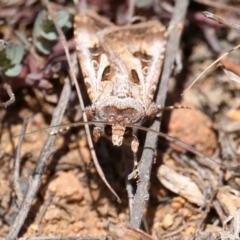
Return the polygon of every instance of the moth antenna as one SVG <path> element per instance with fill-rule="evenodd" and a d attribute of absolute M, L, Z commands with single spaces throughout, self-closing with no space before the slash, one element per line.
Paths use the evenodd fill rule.
<path fill-rule="evenodd" d="M 221 163 L 218 162 L 206 156 L 197 150 L 193 147 L 178 139 L 161 132 L 145 127 L 128 124 L 127 127 L 129 127 L 141 130 L 147 132 L 149 131 L 154 133 L 161 137 L 162 137 L 171 142 L 173 142 L 200 157 L 206 159 L 215 163 L 222 166 Z M 47 130 L 58 127 L 67 127 L 68 130 L 71 127 L 83 126 L 87 124 L 88 125 L 96 125 L 100 123 L 101 124 L 111 125 L 113 124 L 105 121 L 88 121 L 90 122 L 85 123 L 87 122 L 70 123 L 57 125 L 40 129 L 30 132 L 23 134 L 19 134 L 12 137 L 17 137 L 24 136 Z M 62 131 L 56 131 L 49 134 L 51 134 L 52 135 Z M 175 106 L 171 106 L 169 107 L 173 107 Z M 170 110 L 172 109 L 167 109 Z"/>
<path fill-rule="evenodd" d="M 193 109 L 191 107 L 187 106 L 166 106 L 168 107 L 163 107 L 159 109 L 162 111 L 170 111 L 174 109 Z"/>
<path fill-rule="evenodd" d="M 55 131 L 50 132 L 50 135 L 52 135 L 56 134 L 60 132 L 62 132 L 66 129 L 73 127 L 83 126 L 87 124 L 88 125 L 102 124 L 104 124 L 111 125 L 111 124 L 104 121 L 87 121 L 89 122 L 84 122 L 70 123 L 62 124 L 48 127 L 44 128 L 43 128 L 29 132 L 22 134 L 14 135 L 13 138 L 17 137 L 24 136 L 32 134 L 39 132 L 46 131 L 51 129 L 58 128 L 62 127 L 63 128 Z"/>
<path fill-rule="evenodd" d="M 222 166 L 221 163 L 218 162 L 206 156 L 197 150 L 193 147 L 178 139 L 170 136 L 164 133 L 145 127 L 128 124 L 127 127 L 129 127 L 141 130 L 147 132 L 149 131 L 154 133 L 161 137 L 162 137 L 171 142 L 173 142 L 200 157 L 206 159 L 215 163 Z M 96 125 L 100 123 L 101 124 L 111 125 L 113 124 L 105 121 L 88 121 L 90 122 L 85 123 L 87 122 L 70 123 L 57 125 L 40 129 L 30 132 L 23 134 L 19 134 L 12 137 L 19 137 L 28 135 L 47 130 L 58 127 L 64 127 L 68 129 L 71 127 L 83 126 L 87 124 L 88 125 Z M 51 135 L 56 134 L 59 132 L 61 132 L 61 129 L 60 131 L 50 132 Z M 170 109 L 172 108 L 168 109 L 166 110 L 172 110 Z M 170 106 L 170 107 L 174 107 L 175 106 Z M 168 108 L 170 108 L 169 107 L 165 107 Z M 181 107 L 183 106 L 178 106 Z"/>
<path fill-rule="evenodd" d="M 205 72 L 209 70 L 210 68 L 216 64 L 223 58 L 229 54 L 233 51 L 239 48 L 240 48 L 240 44 L 238 44 L 238 45 L 231 49 L 227 52 L 225 53 L 216 60 L 200 74 L 187 88 L 181 95 L 183 95 L 199 80 Z M 230 23 L 223 19 L 209 12 L 203 12 L 204 15 L 209 18 L 221 24 L 223 24 L 234 29 L 238 31 L 240 31 L 240 26 L 236 24 Z"/>
<path fill-rule="evenodd" d="M 184 148 L 196 155 L 202 158 L 207 159 L 207 160 L 215 163 L 223 167 L 225 167 L 222 164 L 206 156 L 197 150 L 193 147 L 182 141 L 176 138 L 170 136 L 166 134 L 155 130 L 140 126 L 130 125 L 129 123 L 128 127 L 130 127 L 148 132 L 149 131 L 158 135 L 159 136 L 164 138 L 170 142 L 174 142 L 175 143 L 179 146 Z"/>

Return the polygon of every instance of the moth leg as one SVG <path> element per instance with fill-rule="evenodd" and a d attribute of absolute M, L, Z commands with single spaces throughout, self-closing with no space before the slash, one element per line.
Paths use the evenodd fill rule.
<path fill-rule="evenodd" d="M 154 103 L 152 103 L 146 111 L 146 117 L 152 118 L 153 117 L 157 116 L 157 114 L 158 114 L 162 111 L 162 107 L 160 106 L 158 106 Z"/>
<path fill-rule="evenodd" d="M 133 138 L 131 144 L 131 150 L 134 152 L 132 153 L 137 153 L 138 152 L 139 142 L 138 138 L 134 135 L 133 134 Z"/>
<path fill-rule="evenodd" d="M 133 171 L 128 175 L 128 180 L 135 179 L 137 179 L 138 182 L 139 176 L 139 167 L 137 159 L 137 154 L 139 145 L 139 141 L 137 137 L 134 134 L 133 137 L 131 144 L 131 149 L 133 153 L 133 157 L 134 163 Z"/>
<path fill-rule="evenodd" d="M 131 144 L 131 149 L 133 153 L 134 167 L 135 170 L 138 166 L 137 155 L 139 145 L 139 141 L 137 137 L 134 135 L 133 134 L 133 138 Z"/>
<path fill-rule="evenodd" d="M 103 129 L 100 127 L 94 127 L 93 132 L 93 140 L 94 142 L 98 142 L 99 138 L 103 135 Z"/>
<path fill-rule="evenodd" d="M 181 55 L 182 55 L 180 50 L 178 49 L 177 53 L 176 51 L 175 62 L 176 66 L 174 70 L 174 75 L 176 75 L 182 71 L 183 66 L 182 59 Z"/>
<path fill-rule="evenodd" d="M 86 109 L 85 107 L 86 116 L 87 114 L 87 119 L 90 121 L 94 120 L 95 110 L 93 107 L 87 107 Z"/>

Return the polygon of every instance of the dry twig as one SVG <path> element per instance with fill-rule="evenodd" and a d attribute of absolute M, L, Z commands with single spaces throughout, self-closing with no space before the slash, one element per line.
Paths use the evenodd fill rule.
<path fill-rule="evenodd" d="M 33 173 L 29 179 L 29 183 L 27 191 L 19 211 L 11 226 L 8 234 L 5 240 L 12 240 L 17 238 L 18 234 L 24 223 L 29 211 L 33 201 L 39 188 L 41 181 L 42 174 L 44 173 L 47 162 L 49 158 L 53 151 L 52 147 L 56 136 L 49 133 L 47 138 L 41 151 L 40 155 L 38 159 L 37 164 Z M 67 80 L 62 91 L 60 99 L 58 104 L 53 113 L 52 121 L 51 122 L 51 126 L 55 126 L 60 124 L 68 102 L 70 97 L 71 90 L 71 86 L 70 81 Z"/>
<path fill-rule="evenodd" d="M 175 1 L 175 5 L 171 21 L 169 26 L 170 32 L 168 41 L 167 46 L 166 55 L 162 75 L 160 81 L 160 85 L 156 101 L 156 104 L 163 106 L 165 102 L 168 85 L 168 81 L 170 77 L 171 73 L 172 66 L 174 62 L 175 58 L 175 53 L 178 51 L 180 39 L 182 31 L 183 23 L 189 2 L 188 0 L 182 1 Z M 146 140 L 141 160 L 141 163 L 139 167 L 140 173 L 139 172 L 140 181 L 138 184 L 136 194 L 134 200 L 132 213 L 130 222 L 130 226 L 136 228 L 140 228 L 141 221 L 143 214 L 144 207 L 149 198 L 148 188 L 153 161 L 155 156 L 158 136 L 152 133 L 147 133 Z M 151 127 L 151 128 L 155 130 L 159 130 L 161 125 L 159 120 L 156 120 Z"/>
<path fill-rule="evenodd" d="M 15 102 L 15 96 L 10 85 L 9 84 L 5 82 L 4 84 L 3 82 L 3 87 L 6 91 L 10 99 L 8 101 L 1 103 L 0 101 L 0 107 L 2 106 L 6 108 L 10 105 Z"/>
<path fill-rule="evenodd" d="M 13 187 L 16 194 L 17 199 L 17 203 L 19 207 L 20 206 L 23 200 L 23 195 L 20 184 L 19 179 L 20 169 L 21 153 L 21 149 L 24 138 L 24 134 L 26 131 L 27 126 L 28 122 L 28 119 L 24 119 L 23 125 L 20 137 L 19 138 L 19 143 L 16 152 L 15 160 L 14 171 Z"/>

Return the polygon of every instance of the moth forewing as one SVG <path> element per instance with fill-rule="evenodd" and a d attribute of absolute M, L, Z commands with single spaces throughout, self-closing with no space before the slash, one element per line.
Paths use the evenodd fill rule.
<path fill-rule="evenodd" d="M 140 124 L 148 116 L 154 116 L 159 108 L 152 102 L 157 86 L 162 66 L 166 43 L 165 34 L 165 27 L 157 21 L 151 21 L 130 26 L 115 26 L 105 19 L 89 12 L 84 12 L 75 17 L 75 36 L 77 53 L 86 86 L 92 105 L 85 110 L 90 121 L 104 121 L 112 123 L 111 132 L 104 127 L 99 126 L 94 129 L 94 136 L 96 140 L 104 133 L 111 135 L 113 144 L 118 146 L 122 145 L 125 133 L 127 124 Z"/>
<path fill-rule="evenodd" d="M 85 83 L 90 100 L 94 102 L 99 90 L 99 82 L 102 80 L 98 77 L 99 67 L 99 62 L 104 63 L 103 58 L 103 52 L 96 33 L 101 30 L 105 28 L 114 25 L 110 21 L 97 15 L 90 11 L 85 11 L 75 16 L 74 27 L 74 36 L 75 38 L 77 55 L 80 63 L 81 63 L 81 67 Z"/>
<path fill-rule="evenodd" d="M 132 91 L 147 109 L 152 102 L 158 83 L 160 74 L 162 67 L 165 50 L 166 40 L 165 31 L 166 33 L 166 28 L 161 23 L 156 20 L 130 26 L 120 27 L 115 26 L 106 28 L 98 33 L 99 39 L 104 50 L 107 53 L 110 64 L 115 74 L 119 73 L 127 75 L 127 81 L 130 86 L 133 82 L 136 89 L 136 94 Z"/>

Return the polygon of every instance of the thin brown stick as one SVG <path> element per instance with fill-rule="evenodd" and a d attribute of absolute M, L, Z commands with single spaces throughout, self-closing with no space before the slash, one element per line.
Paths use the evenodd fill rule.
<path fill-rule="evenodd" d="M 240 44 L 238 44 L 238 45 L 231 49 L 227 52 L 222 55 L 205 69 L 187 88 L 182 95 L 184 95 L 199 79 L 203 76 L 206 71 L 208 71 L 211 67 L 220 62 L 221 58 L 222 59 L 233 51 L 239 48 L 240 48 Z M 232 28 L 238 31 L 240 31 L 240 27 L 239 25 L 228 22 L 225 20 L 211 13 L 207 12 L 203 12 L 204 15 L 209 18 L 213 20 L 219 22 L 217 23 L 223 24 Z"/>
<path fill-rule="evenodd" d="M 67 42 L 64 34 L 62 30 L 58 25 L 53 12 L 51 9 L 50 4 L 48 0 L 43 0 L 51 16 L 55 26 L 58 33 L 65 52 L 68 62 L 70 71 L 69 71 L 71 78 L 75 85 L 80 104 L 81 109 L 83 110 L 83 121 L 86 123 L 88 122 L 87 116 L 85 111 L 84 110 L 85 108 L 83 100 L 81 93 L 75 74 L 74 66 L 72 62 L 68 48 Z M 93 144 L 89 127 L 89 124 L 84 124 L 88 143 L 92 158 L 98 173 L 101 178 L 109 189 L 115 196 L 116 197 L 118 202 L 122 202 L 118 196 L 107 181 L 101 168 L 99 164 Z"/>
<path fill-rule="evenodd" d="M 2 106 L 6 108 L 10 105 L 15 102 L 15 96 L 10 85 L 8 83 L 4 82 L 3 85 L 3 87 L 6 91 L 10 99 L 8 101 L 1 103 L 0 101 L 0 107 Z"/>
<path fill-rule="evenodd" d="M 132 213 L 130 221 L 130 226 L 136 228 L 140 228 L 141 220 L 143 216 L 143 212 L 145 205 L 149 198 L 148 188 L 150 177 L 152 165 L 155 156 L 158 137 L 157 134 L 147 133 L 146 140 L 141 160 L 141 163 L 139 167 L 140 173 L 139 172 L 140 181 L 138 184 L 136 194 L 134 200 Z M 178 26 L 183 24 L 183 23 L 188 5 L 190 0 L 176 0 L 171 21 L 169 27 L 171 30 L 167 44 L 166 55 L 158 93 L 156 103 L 161 106 L 164 106 L 167 91 L 168 87 L 168 81 L 170 77 L 171 73 L 172 66 L 174 62 L 175 58 L 175 54 L 178 50 L 182 29 Z M 160 121 L 155 121 L 150 128 L 158 131 L 160 128 Z"/>
<path fill-rule="evenodd" d="M 213 7 L 219 9 L 225 10 L 226 12 L 226 10 L 232 12 L 240 13 L 240 9 L 236 7 L 232 6 L 231 6 L 228 4 L 222 3 L 218 1 L 206 0 L 194 0 L 194 1 L 199 3 L 202 4 Z"/>
<path fill-rule="evenodd" d="M 213 14 L 209 12 L 205 11 L 203 13 L 206 17 L 215 21 L 219 23 L 234 29 L 240 32 L 240 25 L 229 22 L 228 21 Z"/>
<path fill-rule="evenodd" d="M 41 222 L 51 203 L 55 194 L 54 192 L 50 192 L 49 196 L 48 197 L 44 202 L 42 207 L 34 222 L 34 225 L 38 226 L 42 223 Z M 38 227 L 38 231 L 37 235 L 41 235 L 42 233 L 42 228 L 40 227 Z"/>
<path fill-rule="evenodd" d="M 132 21 L 133 15 L 134 17 L 135 4 L 135 0 L 128 0 L 127 3 L 128 3 L 128 7 L 126 15 L 128 24 L 130 24 Z"/>
<path fill-rule="evenodd" d="M 221 58 L 222 59 L 233 51 L 239 48 L 240 48 L 240 44 L 239 44 L 227 52 L 222 55 L 216 60 L 205 69 L 187 88 L 182 95 L 184 95 L 198 80 L 203 76 L 205 72 L 209 70 L 211 67 L 220 62 Z"/>
<path fill-rule="evenodd" d="M 5 240 L 11 240 L 16 239 L 28 215 L 30 208 L 38 190 L 41 182 L 41 178 L 43 173 L 44 173 L 48 158 L 52 154 L 53 150 L 52 149 L 54 141 L 56 136 L 49 133 L 47 138 L 42 149 L 39 157 L 37 161 L 37 164 L 33 173 L 29 179 L 29 183 L 27 191 L 19 211 L 13 222 L 11 226 L 8 234 Z M 59 102 L 53 113 L 52 121 L 51 122 L 51 126 L 55 126 L 60 124 L 70 97 L 71 91 L 71 85 L 68 79 L 65 84 L 60 97 Z"/>
<path fill-rule="evenodd" d="M 19 138 L 19 141 L 16 152 L 14 168 L 13 182 L 13 186 L 17 199 L 17 203 L 20 208 L 20 206 L 23 200 L 23 195 L 20 184 L 19 180 L 20 170 L 21 153 L 21 149 L 24 138 L 24 134 L 26 131 L 27 126 L 28 122 L 28 118 L 26 118 L 25 120 L 24 118 L 23 126 L 21 132 L 21 134 Z"/>

